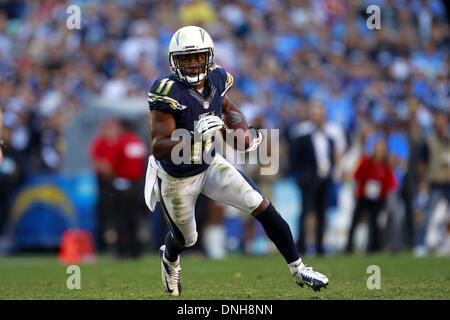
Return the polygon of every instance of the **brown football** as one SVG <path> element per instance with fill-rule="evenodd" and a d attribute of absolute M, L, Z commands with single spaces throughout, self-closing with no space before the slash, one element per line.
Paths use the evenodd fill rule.
<path fill-rule="evenodd" d="M 222 113 L 222 119 L 224 122 L 226 127 L 222 131 L 223 137 L 227 144 L 238 150 L 242 151 L 248 148 L 250 139 L 249 136 L 250 132 L 248 131 L 249 125 L 245 119 L 239 113 L 232 111 Z"/>

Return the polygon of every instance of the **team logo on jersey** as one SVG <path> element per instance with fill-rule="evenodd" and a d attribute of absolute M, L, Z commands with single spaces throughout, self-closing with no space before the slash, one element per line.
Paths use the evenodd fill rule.
<path fill-rule="evenodd" d="M 208 101 L 206 101 L 203 103 L 203 107 L 206 109 L 210 108 L 208 107 L 210 106 Z"/>

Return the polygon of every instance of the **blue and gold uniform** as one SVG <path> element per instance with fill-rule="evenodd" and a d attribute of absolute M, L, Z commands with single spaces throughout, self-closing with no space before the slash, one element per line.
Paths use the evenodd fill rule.
<path fill-rule="evenodd" d="M 233 77 L 221 67 L 215 66 L 210 70 L 209 75 L 205 82 L 204 90 L 202 94 L 194 88 L 179 80 L 171 73 L 165 75 L 157 79 L 153 84 L 148 93 L 149 106 L 150 110 L 157 110 L 172 114 L 176 123 L 176 129 L 187 129 L 189 132 L 194 131 L 194 122 L 207 115 L 222 116 L 222 103 L 226 93 L 231 87 L 233 83 Z M 160 161 L 160 164 L 167 173 L 174 177 L 186 177 L 198 174 L 206 170 L 209 165 L 202 160 L 197 162 L 197 158 L 200 159 L 204 148 L 211 145 L 213 140 L 212 136 L 209 141 L 207 140 L 203 142 L 201 148 L 194 146 L 194 139 L 191 140 L 191 157 L 192 163 L 175 164 L 168 158 Z M 214 149 L 210 155 L 214 156 Z"/>
<path fill-rule="evenodd" d="M 199 195 L 203 194 L 213 200 L 231 205 L 246 213 L 251 213 L 263 202 L 263 196 L 251 180 L 239 171 L 220 154 L 209 148 L 213 146 L 212 135 L 202 136 L 203 141 L 191 140 L 190 163 L 175 164 L 170 157 L 158 162 L 150 155 L 146 179 L 146 203 L 152 211 L 152 199 L 157 197 L 174 239 L 184 247 L 190 247 L 196 243 L 197 239 L 195 216 L 195 204 Z M 190 132 L 194 130 L 195 122 L 207 115 L 222 116 L 222 104 L 226 94 L 233 84 L 233 77 L 222 68 L 217 66 L 209 70 L 202 94 L 172 74 L 168 74 L 157 79 L 152 86 L 148 94 L 148 98 L 150 110 L 158 110 L 173 115 L 176 125 L 176 129 L 184 129 Z M 198 152 L 210 155 L 209 160 L 202 157 L 197 161 Z"/>
<path fill-rule="evenodd" d="M 197 131 L 201 133 L 202 142 L 191 138 L 190 163 L 176 164 L 169 158 L 158 163 L 153 155 L 149 156 L 144 193 L 147 206 L 153 211 L 158 200 L 170 231 L 160 249 L 162 281 L 167 293 L 176 296 L 181 295 L 180 260 L 180 253 L 194 246 L 198 237 L 195 218 L 195 206 L 200 193 L 214 201 L 233 206 L 243 213 L 254 215 L 285 259 L 296 282 L 300 285 L 306 284 L 318 290 L 328 284 L 328 279 L 323 275 L 304 266 L 297 252 L 289 226 L 270 202 L 265 199 L 251 180 L 238 170 L 220 154 L 213 151 L 213 136 L 208 134 L 224 125 L 217 117 L 222 117 L 222 106 L 226 93 L 233 84 L 232 76 L 213 62 L 214 52 L 214 45 L 208 33 L 200 27 L 186 26 L 176 31 L 169 44 L 169 64 L 171 72 L 155 81 L 149 92 L 149 110 L 157 110 L 172 114 L 176 124 L 176 129 L 183 129 L 190 132 Z M 262 138 L 256 129 L 257 134 L 246 151 L 250 152 L 256 150 Z M 200 76 L 207 77 L 201 93 L 188 84 L 201 84 Z M 197 77 L 189 76 L 187 70 L 193 70 L 197 67 Z M 181 59 L 177 57 L 191 54 L 197 55 Z M 203 154 L 207 155 L 206 159 L 208 163 L 202 162 Z M 195 128 L 197 121 L 205 119 Z M 205 54 L 204 59 L 200 59 L 200 54 Z M 206 71 L 200 74 L 200 68 Z"/>

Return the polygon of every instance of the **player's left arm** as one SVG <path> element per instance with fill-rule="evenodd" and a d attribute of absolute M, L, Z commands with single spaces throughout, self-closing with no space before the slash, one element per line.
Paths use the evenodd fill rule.
<path fill-rule="evenodd" d="M 248 120 L 247 119 L 240 109 L 229 99 L 228 95 L 225 95 L 222 104 L 222 112 L 224 113 L 232 111 L 239 113 L 242 117 L 248 124 Z"/>

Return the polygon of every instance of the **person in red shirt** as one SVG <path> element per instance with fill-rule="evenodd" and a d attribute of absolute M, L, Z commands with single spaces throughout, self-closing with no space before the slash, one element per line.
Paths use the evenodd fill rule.
<path fill-rule="evenodd" d="M 139 217 L 140 198 L 144 174 L 145 174 L 146 156 L 147 151 L 146 146 L 142 139 L 132 131 L 130 126 L 125 122 L 119 122 L 120 131 L 115 146 L 114 159 L 112 168 L 114 176 L 113 185 L 114 193 L 115 220 L 117 235 L 117 257 L 121 259 L 132 258 L 137 258 L 141 253 L 141 245 L 137 236 L 137 229 Z"/>
<path fill-rule="evenodd" d="M 97 177 L 98 189 L 97 212 L 97 222 L 96 243 L 98 252 L 103 252 L 106 248 L 107 244 L 105 238 L 106 231 L 111 228 L 113 221 L 114 214 L 113 199 L 113 188 L 112 184 L 114 176 L 113 167 L 117 140 L 120 130 L 117 119 L 105 119 L 100 125 L 100 133 L 94 137 L 89 147 L 89 152 L 92 164 Z"/>
<path fill-rule="evenodd" d="M 357 223 L 363 213 L 369 212 L 369 230 L 367 252 L 374 252 L 380 250 L 379 235 L 379 230 L 377 220 L 380 212 L 384 209 L 386 196 L 392 190 L 396 188 L 397 182 L 393 171 L 388 162 L 388 157 L 386 143 L 383 139 L 379 139 L 375 145 L 372 156 L 363 155 L 361 160 L 354 174 L 357 186 L 356 191 L 356 205 L 354 210 L 346 248 L 346 252 L 349 253 L 353 251 L 353 236 L 355 229 Z"/>
<path fill-rule="evenodd" d="M 116 177 L 123 178 L 132 181 L 134 181 L 142 179 L 144 174 L 146 155 L 146 148 L 145 144 L 139 136 L 126 127 L 122 126 L 121 132 L 116 142 L 116 150 L 113 165 L 113 172 Z"/>

